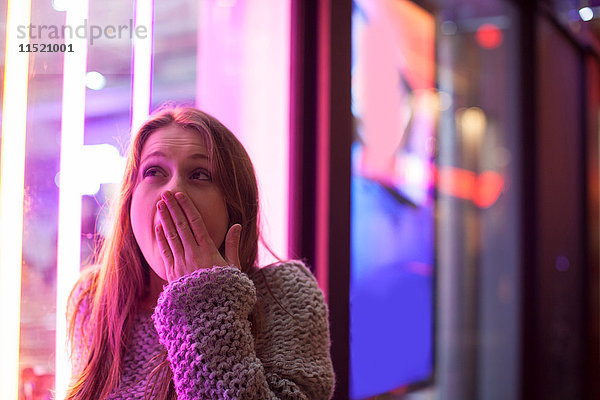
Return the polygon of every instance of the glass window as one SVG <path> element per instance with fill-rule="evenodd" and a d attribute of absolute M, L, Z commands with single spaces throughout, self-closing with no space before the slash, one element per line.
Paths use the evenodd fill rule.
<path fill-rule="evenodd" d="M 435 21 L 433 15 L 411 1 L 354 1 L 353 13 L 352 109 L 356 127 L 352 146 L 350 324 L 351 398 L 360 399 L 382 394 L 402 392 L 409 386 L 428 380 L 433 371 L 434 207 L 433 186 L 434 172 L 432 161 L 435 142 L 436 105 L 435 74 Z"/>
<path fill-rule="evenodd" d="M 84 64 L 81 76 L 62 74 L 66 52 L 30 53 L 25 156 L 22 284 L 21 288 L 20 329 L 13 329 L 20 337 L 18 390 L 22 399 L 48 399 L 55 388 L 55 380 L 70 373 L 70 366 L 57 360 L 66 360 L 65 343 L 64 309 L 57 307 L 57 297 L 68 295 L 80 266 L 90 263 L 93 252 L 107 234 L 112 223 L 110 209 L 120 186 L 127 147 L 130 141 L 134 92 L 149 88 L 148 111 L 164 104 L 195 105 L 211 113 L 232 130 L 244 144 L 254 162 L 263 209 L 264 239 L 280 257 L 287 256 L 287 165 L 289 73 L 289 1 L 251 0 L 233 0 L 121 1 L 111 0 L 107 2 L 85 1 L 72 3 L 88 8 L 87 15 L 70 28 L 79 30 L 85 52 L 75 53 Z M 68 24 L 68 2 L 31 0 L 31 31 L 26 30 L 29 43 L 68 43 L 68 39 L 49 36 L 54 26 L 60 34 Z M 140 86 L 134 87 L 135 70 L 133 45 L 142 12 L 151 16 L 143 31 L 152 38 L 150 75 Z M 73 156 L 77 166 L 71 200 L 80 205 L 61 215 L 60 177 L 61 160 L 67 153 Z M 68 262 L 58 257 L 61 233 L 73 244 L 75 273 L 67 279 L 57 275 Z M 81 141 L 60 146 L 67 119 L 80 121 Z M 84 95 L 84 101 L 64 100 L 68 89 Z M 263 246 L 260 251 L 262 265 L 271 261 Z M 6 18 L 6 2 L 2 2 L 0 16 Z M 262 145 L 268 140 L 268 153 Z"/>

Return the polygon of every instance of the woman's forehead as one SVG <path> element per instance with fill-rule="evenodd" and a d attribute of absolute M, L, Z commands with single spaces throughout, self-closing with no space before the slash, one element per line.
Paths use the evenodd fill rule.
<path fill-rule="evenodd" d="M 166 127 L 158 130 L 152 133 L 145 142 L 142 149 L 141 156 L 142 160 L 151 156 L 162 157 L 179 157 L 186 155 L 191 158 L 204 158 L 208 159 L 208 152 L 203 135 L 195 131 L 178 127 Z"/>

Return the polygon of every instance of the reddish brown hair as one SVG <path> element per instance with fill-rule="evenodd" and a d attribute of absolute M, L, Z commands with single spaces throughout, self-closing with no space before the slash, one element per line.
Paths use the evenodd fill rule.
<path fill-rule="evenodd" d="M 225 197 L 230 226 L 237 223 L 243 225 L 239 251 L 242 272 L 253 274 L 257 269 L 258 239 L 280 261 L 260 235 L 258 190 L 253 166 L 245 149 L 235 136 L 215 118 L 199 110 L 188 107 L 165 108 L 152 115 L 133 138 L 129 148 L 127 162 L 119 196 L 113 208 L 114 224 L 111 232 L 94 255 L 93 260 L 100 267 L 86 278 L 83 273 L 78 286 L 84 290 L 73 290 L 69 302 L 75 304 L 69 312 L 69 338 L 73 352 L 83 356 L 82 367 L 74 376 L 66 400 L 104 399 L 118 386 L 121 376 L 121 365 L 132 315 L 138 312 L 141 300 L 146 296 L 149 282 L 149 266 L 144 258 L 134 237 L 130 220 L 131 199 L 136 185 L 142 149 L 149 136 L 155 131 L 173 125 L 196 132 L 204 139 L 209 155 L 213 178 Z M 172 374 L 164 353 L 161 364 L 151 374 L 156 383 L 152 389 L 153 397 L 164 399 L 174 397 Z M 251 317 L 253 333 L 257 334 L 256 322 L 260 315 L 256 307 Z M 81 329 L 81 337 L 86 337 L 87 343 L 74 343 L 76 329 Z M 90 300 L 89 307 L 80 307 L 85 298 Z M 224 242 L 219 250 L 224 256 Z M 86 324 L 75 322 L 84 320 L 90 322 Z"/>

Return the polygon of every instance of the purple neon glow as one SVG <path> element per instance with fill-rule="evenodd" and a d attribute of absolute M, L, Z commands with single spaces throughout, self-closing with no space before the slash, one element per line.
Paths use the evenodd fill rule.
<path fill-rule="evenodd" d="M 19 44 L 27 45 L 29 38 L 18 39 L 17 32 L 17 25 L 28 25 L 30 21 L 31 2 L 27 0 L 9 1 L 6 26 L 6 48 L 2 113 L 2 137 L 0 163 L 0 305 L 0 319 L 3 325 L 0 331 L 0 374 L 2 381 L 2 398 L 18 399 L 19 363 L 20 310 L 22 250 L 25 150 L 29 53 L 18 53 Z"/>
<path fill-rule="evenodd" d="M 94 195 L 100 190 L 101 184 L 110 183 L 120 183 L 125 169 L 126 159 L 120 156 L 119 150 L 114 146 L 107 144 L 100 144 L 98 145 L 86 145 L 82 147 L 80 167 L 81 175 L 78 181 L 79 192 L 83 195 Z"/>
<path fill-rule="evenodd" d="M 56 364 L 55 379 L 56 399 L 64 398 L 70 375 L 70 366 L 66 344 L 66 324 L 65 317 L 68 294 L 75 283 L 80 272 L 81 220 L 81 195 L 79 184 L 81 178 L 80 167 L 84 136 L 85 105 L 87 54 L 87 39 L 75 37 L 66 39 L 66 44 L 72 44 L 74 52 L 64 52 L 63 83 L 63 90 L 60 159 L 60 173 L 57 258 Z M 88 17 L 88 0 L 81 0 L 69 3 L 66 14 L 66 26 L 80 26 Z"/>
<path fill-rule="evenodd" d="M 131 130 L 132 134 L 136 131 L 147 118 L 150 111 L 151 102 L 152 70 L 153 32 L 153 0 L 136 0 L 135 9 L 135 31 L 139 33 L 139 29 L 145 29 L 147 33 L 146 37 L 134 35 L 133 40 L 133 64 L 132 103 L 131 110 L 132 114 L 131 123 Z"/>
<path fill-rule="evenodd" d="M 261 217 L 264 222 L 262 228 L 264 237 L 278 255 L 287 256 L 288 250 L 288 208 L 289 132 L 288 117 L 289 113 L 290 1 L 252 0 L 224 1 L 220 0 L 200 1 L 198 30 L 196 106 L 218 118 L 236 134 L 247 150 L 253 162 L 259 183 L 262 209 L 267 210 Z M 264 265 L 274 261 L 261 245 L 259 252 L 260 262 Z"/>

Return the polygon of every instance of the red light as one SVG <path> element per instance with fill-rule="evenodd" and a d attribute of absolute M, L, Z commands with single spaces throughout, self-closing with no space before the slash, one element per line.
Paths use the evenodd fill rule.
<path fill-rule="evenodd" d="M 476 186 L 473 195 L 473 202 L 481 208 L 487 208 L 493 205 L 499 197 L 504 187 L 504 181 L 502 175 L 493 171 L 486 171 L 480 174 L 479 174 L 476 180 Z"/>
<path fill-rule="evenodd" d="M 503 177 L 500 173 L 493 171 L 485 171 L 479 174 L 464 169 L 447 166 L 438 169 L 433 165 L 434 177 L 438 191 L 445 194 L 471 201 L 477 206 L 481 208 L 489 208 L 497 201 L 504 189 L 504 181 Z"/>
<path fill-rule="evenodd" d="M 480 46 L 486 49 L 493 49 L 498 47 L 502 43 L 503 37 L 501 30 L 495 25 L 491 23 L 487 23 L 482 25 L 477 29 L 476 36 L 477 41 Z"/>

